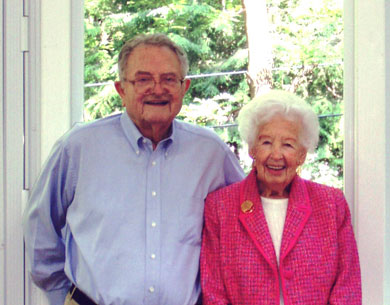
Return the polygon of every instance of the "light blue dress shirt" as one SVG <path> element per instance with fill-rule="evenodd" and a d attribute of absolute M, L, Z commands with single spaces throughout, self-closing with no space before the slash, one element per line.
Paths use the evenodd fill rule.
<path fill-rule="evenodd" d="M 204 199 L 209 192 L 242 179 L 244 175 L 235 156 L 216 134 L 209 130 L 174 120 L 170 137 L 160 142 L 154 151 L 150 140 L 142 136 L 127 114 L 123 113 L 73 128 L 56 143 L 32 192 L 29 203 L 24 215 L 24 231 L 26 248 L 33 281 L 46 292 L 51 305 L 62 305 L 66 294 L 72 282 L 99 305 L 137 305 L 141 304 L 158 305 L 191 305 L 195 303 L 200 292 L 199 279 L 199 256 L 203 217 Z"/>

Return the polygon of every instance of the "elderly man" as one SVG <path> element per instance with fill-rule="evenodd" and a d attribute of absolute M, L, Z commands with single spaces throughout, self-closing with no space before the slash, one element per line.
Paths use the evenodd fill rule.
<path fill-rule="evenodd" d="M 183 305 L 196 304 L 199 296 L 199 257 L 203 215 L 204 199 L 209 192 L 242 179 L 243 173 L 234 155 L 216 135 L 209 130 L 174 120 L 182 105 L 182 100 L 190 85 L 190 80 L 185 78 L 188 70 L 187 58 L 184 51 L 163 34 L 138 36 L 124 45 L 119 56 L 119 81 L 114 84 L 121 98 L 126 112 L 73 128 L 56 143 L 33 190 L 24 218 L 25 240 L 33 281 L 45 291 L 51 305 L 70 304 L 129 305 L 150 304 Z"/>

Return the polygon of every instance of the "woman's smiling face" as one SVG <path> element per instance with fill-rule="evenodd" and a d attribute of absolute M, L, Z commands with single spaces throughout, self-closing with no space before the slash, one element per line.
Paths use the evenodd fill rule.
<path fill-rule="evenodd" d="M 307 150 L 300 144 L 299 138 L 301 127 L 301 122 L 291 121 L 277 114 L 268 122 L 260 126 L 257 139 L 254 145 L 250 150 L 250 154 L 255 160 L 255 165 L 257 172 L 257 177 L 260 195 L 265 197 L 282 198 L 288 197 L 288 187 L 295 176 L 297 167 L 305 161 Z"/>

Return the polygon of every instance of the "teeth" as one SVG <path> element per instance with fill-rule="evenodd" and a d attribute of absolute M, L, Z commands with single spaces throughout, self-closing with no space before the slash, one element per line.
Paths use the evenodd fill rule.
<path fill-rule="evenodd" d="M 272 166 L 268 165 L 268 168 L 275 170 L 279 170 L 284 168 L 284 166 Z"/>
<path fill-rule="evenodd" d="M 147 101 L 144 103 L 151 105 L 164 105 L 168 103 L 167 101 Z"/>

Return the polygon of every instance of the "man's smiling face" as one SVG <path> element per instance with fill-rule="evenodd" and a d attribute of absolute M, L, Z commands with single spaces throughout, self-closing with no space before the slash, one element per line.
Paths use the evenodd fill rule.
<path fill-rule="evenodd" d="M 190 81 L 186 79 L 175 91 L 161 85 L 160 82 L 164 77 L 171 76 L 182 79 L 180 62 L 176 54 L 170 48 L 151 45 L 141 44 L 135 48 L 129 56 L 127 62 L 125 76 L 126 81 L 122 81 L 120 84 L 116 84 L 117 90 L 121 97 L 123 103 L 129 116 L 143 135 L 145 130 L 152 129 L 157 126 L 163 130 L 169 128 L 173 120 L 180 111 L 184 95 L 188 89 Z M 140 90 L 135 87 L 134 83 L 128 82 L 145 78 L 153 78 L 157 84 L 149 90 Z"/>

